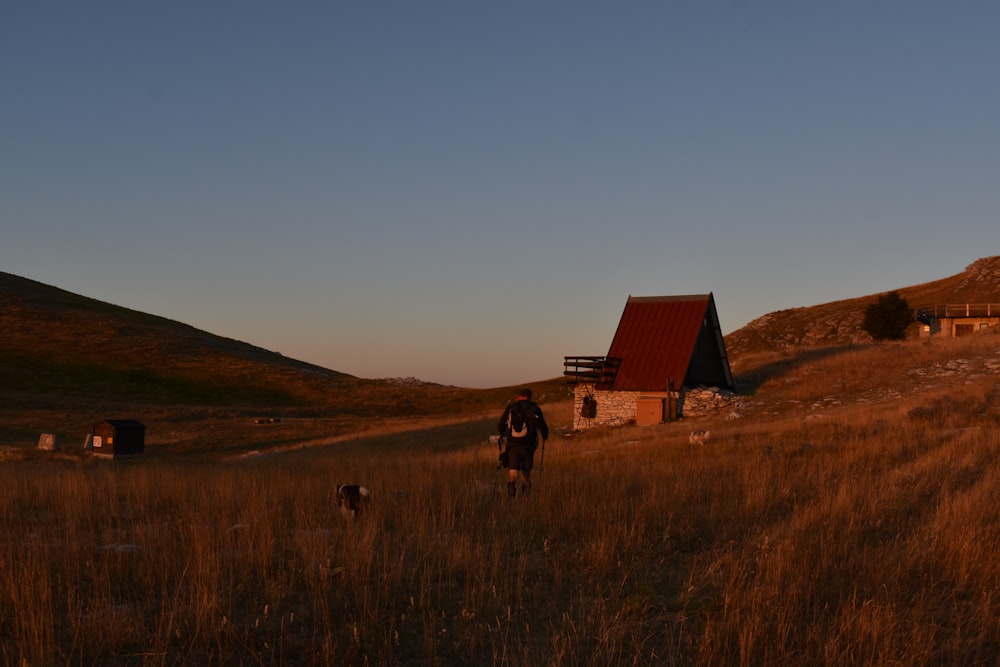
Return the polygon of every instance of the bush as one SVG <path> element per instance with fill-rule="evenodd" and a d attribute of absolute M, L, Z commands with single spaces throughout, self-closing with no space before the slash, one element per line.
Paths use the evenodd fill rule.
<path fill-rule="evenodd" d="M 901 340 L 905 339 L 907 327 L 914 321 L 912 309 L 906 299 L 900 296 L 898 292 L 894 291 L 883 295 L 866 307 L 861 328 L 877 341 L 888 340 Z"/>

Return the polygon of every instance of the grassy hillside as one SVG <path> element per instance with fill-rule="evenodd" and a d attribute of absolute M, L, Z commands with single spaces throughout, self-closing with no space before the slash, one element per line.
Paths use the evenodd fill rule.
<path fill-rule="evenodd" d="M 753 321 L 725 337 L 727 350 L 736 373 L 746 372 L 761 364 L 796 355 L 806 350 L 825 347 L 838 347 L 868 343 L 872 340 L 861 328 L 865 307 L 883 293 L 895 290 L 914 307 L 964 303 L 1000 303 L 1000 257 L 985 257 L 971 264 L 960 274 L 914 286 L 878 286 L 882 291 L 866 296 L 818 305 L 772 312 Z"/>
<path fill-rule="evenodd" d="M 328 390 L 357 383 L 356 378 L 292 360 L 239 341 L 222 338 L 174 321 L 115 306 L 7 274 L 0 274 L 0 323 L 3 327 L 5 385 L 30 398 L 41 393 L 66 396 L 78 400 L 104 399 L 178 404 L 189 403 L 272 403 L 293 405 L 320 400 L 320 387 Z"/>
<path fill-rule="evenodd" d="M 114 417 L 135 417 L 154 427 L 147 432 L 152 443 L 199 448 L 204 429 L 220 433 L 224 442 L 254 444 L 282 442 L 288 429 L 247 429 L 254 416 L 280 417 L 285 425 L 293 421 L 302 431 L 293 437 L 326 437 L 394 420 L 496 411 L 511 397 L 512 388 L 476 390 L 411 381 L 362 379 L 282 356 L 241 341 L 220 337 L 175 321 L 108 304 L 10 274 L 0 274 L 0 444 L 31 444 L 41 432 L 57 432 L 73 442 L 82 439 L 96 420 Z M 566 387 L 559 379 L 534 383 L 538 391 L 551 399 L 566 396 Z"/>

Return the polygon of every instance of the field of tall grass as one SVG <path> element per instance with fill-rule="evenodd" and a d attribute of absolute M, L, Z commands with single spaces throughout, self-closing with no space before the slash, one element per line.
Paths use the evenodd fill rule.
<path fill-rule="evenodd" d="M 164 455 L 121 461 L 36 457 L 0 466 L 0 657 L 4 664 L 523 665 L 996 665 L 1000 659 L 1000 491 L 998 373 L 991 366 L 1000 336 L 959 343 L 877 346 L 774 367 L 756 380 L 743 420 L 703 420 L 572 434 L 562 430 L 549 441 L 532 495 L 509 501 L 495 467 L 497 448 L 486 443 L 493 419 L 261 456 L 198 461 Z M 373 491 L 368 515 L 346 521 L 331 501 L 337 483 L 363 483 Z M 546 406 L 555 427 L 572 423 L 566 404 Z M 690 445 L 687 436 L 693 427 L 712 430 L 706 446 Z M 954 361 L 967 362 L 963 375 L 945 372 Z"/>

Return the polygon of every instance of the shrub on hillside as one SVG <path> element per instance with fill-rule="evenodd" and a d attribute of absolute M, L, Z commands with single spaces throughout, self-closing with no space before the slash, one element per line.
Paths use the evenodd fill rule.
<path fill-rule="evenodd" d="M 905 340 L 906 329 L 914 320 L 912 309 L 906 299 L 897 292 L 893 291 L 883 295 L 865 308 L 862 329 L 870 335 L 875 341 L 890 340 Z"/>

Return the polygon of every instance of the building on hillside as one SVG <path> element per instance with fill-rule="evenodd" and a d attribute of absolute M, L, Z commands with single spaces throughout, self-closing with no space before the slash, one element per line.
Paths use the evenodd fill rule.
<path fill-rule="evenodd" d="M 690 390 L 699 387 L 713 387 L 731 390 L 734 384 L 713 296 L 711 292 L 704 295 L 644 297 L 629 297 L 607 355 L 601 357 L 564 357 L 564 374 L 575 387 L 574 429 L 581 430 L 599 425 L 637 424 L 646 425 L 672 421 L 682 416 L 685 396 Z"/>
<path fill-rule="evenodd" d="M 116 458 L 141 455 L 144 450 L 144 437 L 146 426 L 139 421 L 124 419 L 110 419 L 95 423 L 90 441 L 94 455 Z"/>
<path fill-rule="evenodd" d="M 944 337 L 960 337 L 1000 326 L 1000 304 L 983 303 L 985 304 L 954 304 L 923 307 L 916 309 L 916 319 L 919 324 L 919 338 Z"/>

